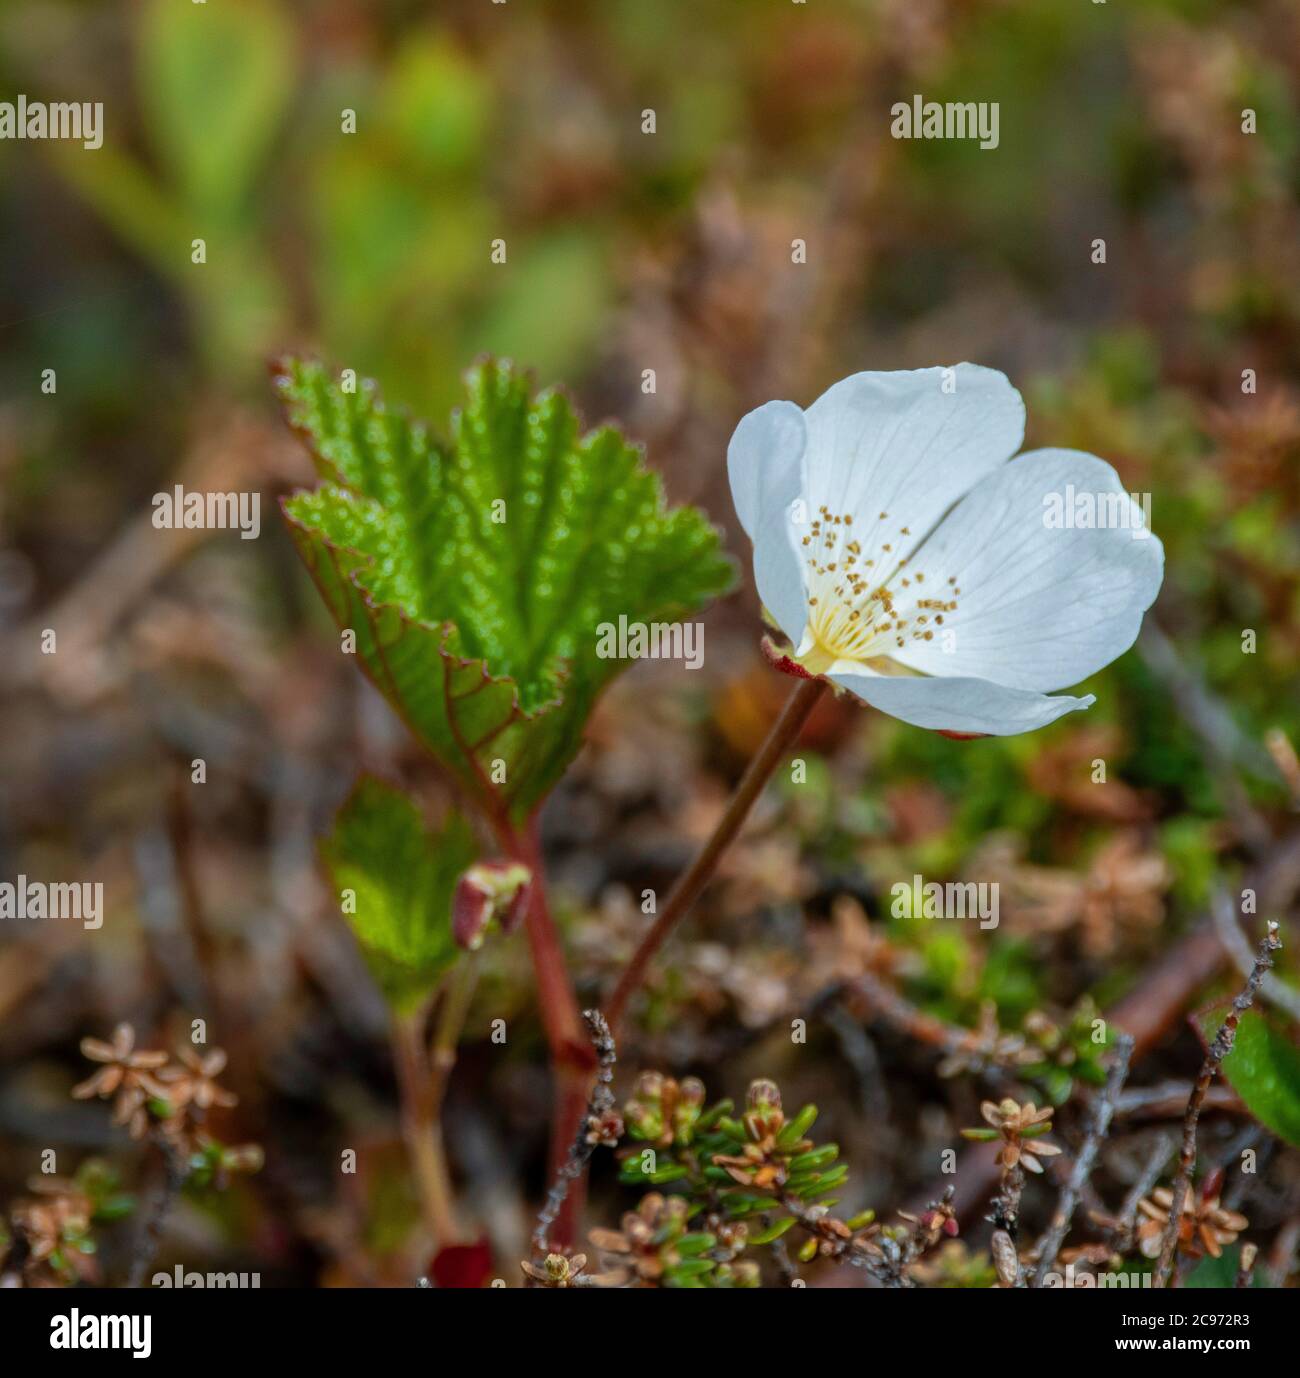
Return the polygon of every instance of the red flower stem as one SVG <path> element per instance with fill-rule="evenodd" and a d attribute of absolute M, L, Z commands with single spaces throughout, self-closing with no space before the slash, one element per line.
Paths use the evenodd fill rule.
<path fill-rule="evenodd" d="M 828 686 L 824 679 L 800 679 L 759 750 L 748 765 L 721 819 L 686 871 L 679 877 L 655 922 L 641 942 L 622 975 L 604 1011 L 611 1029 L 616 1034 L 630 997 L 643 982 L 651 959 L 672 933 L 707 884 L 727 848 L 735 838 L 761 792 L 795 740 Z"/>
<path fill-rule="evenodd" d="M 588 1085 L 597 1060 L 582 1021 L 557 930 L 547 902 L 543 864 L 535 820 L 518 832 L 502 821 L 498 828 L 502 846 L 512 858 L 530 867 L 531 875 L 525 910 L 525 924 L 535 975 L 540 1013 L 550 1052 L 554 1082 L 548 1177 L 553 1180 L 562 1168 L 586 1110 Z M 574 1181 L 550 1235 L 557 1248 L 572 1247 L 585 1199 L 584 1182 Z"/>

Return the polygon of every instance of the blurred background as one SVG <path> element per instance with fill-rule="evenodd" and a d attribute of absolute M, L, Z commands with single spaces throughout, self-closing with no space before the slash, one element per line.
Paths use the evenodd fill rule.
<path fill-rule="evenodd" d="M 363 768 L 437 792 L 428 767 L 346 658 L 281 526 L 274 499 L 312 475 L 269 397 L 267 358 L 293 348 L 358 371 L 445 432 L 464 366 L 483 350 L 507 355 L 570 389 L 590 423 L 614 417 L 643 445 L 674 500 L 701 503 L 746 556 L 725 488 L 724 446 L 740 414 L 775 396 L 805 404 L 847 372 L 972 361 L 1003 369 L 1027 397 L 1028 444 L 1083 447 L 1113 462 L 1130 490 L 1150 493 L 1167 579 L 1145 642 L 1090 684 L 1098 705 L 1030 737 L 962 744 L 831 703 L 804 740 L 811 787 L 776 787 L 661 969 L 624 1063 L 699 1074 L 721 1096 L 760 1072 L 819 1104 L 853 1167 L 854 1202 L 892 1208 L 933 1178 L 938 1150 L 977 1115 L 978 1085 L 938 1079 L 930 1053 L 837 1000 L 793 1050 L 788 1018 L 868 959 L 863 914 L 888 927 L 901 986 L 919 1006 L 969 1028 L 991 1000 L 1004 1027 L 1129 993 L 1243 876 L 1293 855 L 1300 765 L 1300 9 L 1290 0 L 1142 0 L 1044 5 L 1040 0 L 565 0 L 208 0 L 9 0 L 0 11 L 0 97 L 104 102 L 105 146 L 0 141 L 0 874 L 103 879 L 105 927 L 0 923 L 0 1203 L 20 1192 L 47 1147 L 69 1168 L 97 1153 L 135 1183 L 142 1157 L 98 1106 L 70 1102 L 80 1040 L 126 1019 L 157 1046 L 201 1014 L 230 1056 L 224 1138 L 264 1145 L 264 1171 L 172 1216 L 161 1258 L 260 1269 L 264 1284 L 407 1283 L 415 1240 L 381 1004 L 316 869 L 315 842 Z M 758 660 L 756 606 L 748 579 L 708 614 L 705 671 L 643 663 L 604 700 L 587 749 L 543 819 L 558 901 L 583 997 L 606 991 L 644 921 L 631 896 L 668 883 L 706 831 L 786 689 Z M 493 951 L 452 1083 L 445 1125 L 464 1212 L 490 1238 L 496 1270 L 515 1285 L 544 1171 L 547 1077 L 524 951 L 517 941 Z M 889 885 L 914 875 L 1003 879 L 1000 929 L 890 920 Z M 263 535 L 153 529 L 149 501 L 173 485 L 263 493 Z M 912 97 L 999 102 L 1000 146 L 890 138 L 890 105 Z M 1199 1059 L 1187 1000 L 1167 1014 L 1144 1078 L 1186 1077 Z M 1290 1155 L 1246 1210 L 1270 1238 L 1300 1214 L 1300 1171 Z M 612 1224 L 631 1201 L 597 1169 L 591 1220 Z M 505 1051 L 485 1041 L 493 1016 L 517 1029 Z M 1228 1141 L 1243 1123 L 1228 1109 L 1205 1130 Z M 1296 876 L 1284 870 L 1275 913 L 1292 913 Z M 337 1154 L 351 1146 L 361 1170 L 340 1177 Z M 1216 994 L 1211 962 L 1195 999 Z"/>

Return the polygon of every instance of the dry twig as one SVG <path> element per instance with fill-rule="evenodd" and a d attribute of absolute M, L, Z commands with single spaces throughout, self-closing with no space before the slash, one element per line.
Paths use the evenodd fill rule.
<path fill-rule="evenodd" d="M 1154 1287 L 1168 1287 L 1170 1279 L 1182 1216 L 1196 1161 L 1196 1132 L 1199 1115 L 1206 1094 L 1225 1057 L 1232 1049 L 1241 1016 L 1253 1003 L 1276 952 L 1282 946 L 1276 922 L 1270 922 L 1265 936 L 1259 946 L 1252 971 L 1243 989 L 1237 996 L 1211 1044 L 1189 1099 L 1184 1119 L 1183 1136 L 1178 1169 L 1172 1193 L 1172 1204 L 1162 1238 L 1161 1249 L 1153 1281 Z"/>
<path fill-rule="evenodd" d="M 1248 978 L 1252 972 L 1253 958 L 1249 942 L 1238 921 L 1231 898 L 1221 887 L 1212 897 L 1211 910 L 1218 936 L 1233 963 L 1243 978 Z M 1300 1020 L 1300 991 L 1288 985 L 1271 972 L 1265 972 L 1259 988 L 1260 996 L 1293 1019 Z"/>
<path fill-rule="evenodd" d="M 134 1289 L 143 1286 L 145 1273 L 157 1254 L 166 1220 L 177 1200 L 188 1176 L 187 1166 L 184 1155 L 167 1136 L 159 1132 L 153 1135 L 153 1139 L 159 1148 L 163 1159 L 163 1173 L 151 1207 L 138 1233 L 129 1271 L 127 1286 Z"/>
<path fill-rule="evenodd" d="M 1061 1246 L 1067 1234 L 1081 1195 L 1093 1169 L 1100 1147 L 1107 1135 L 1114 1112 L 1116 1100 L 1127 1077 L 1134 1041 L 1130 1035 L 1121 1032 L 1117 1038 L 1107 1082 L 1095 1101 L 1087 1134 L 1073 1165 L 1051 1224 L 1038 1249 L 1039 1261 L 1034 1277 L 1033 1286 L 1041 1287 L 1048 1272 L 1052 1269 Z"/>
<path fill-rule="evenodd" d="M 588 1102 L 587 1113 L 582 1122 L 567 1157 L 547 1195 L 546 1201 L 539 1215 L 532 1241 L 536 1256 L 543 1257 L 548 1253 L 550 1231 L 562 1208 L 573 1182 L 581 1177 L 598 1144 L 621 1133 L 621 1121 L 616 1125 L 615 1098 L 611 1087 L 617 1058 L 616 1043 L 603 1014 L 593 1009 L 583 1013 L 598 1059 L 598 1069 Z"/>

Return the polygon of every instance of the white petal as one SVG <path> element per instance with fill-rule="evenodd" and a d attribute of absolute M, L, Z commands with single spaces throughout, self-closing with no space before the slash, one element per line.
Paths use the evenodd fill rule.
<path fill-rule="evenodd" d="M 806 485 L 810 520 L 816 519 L 824 506 L 831 514 L 853 516 L 853 536 L 861 543 L 863 565 L 883 578 L 898 558 L 916 544 L 977 481 L 1006 462 L 1018 450 L 1023 437 L 1025 410 L 1020 396 L 1002 373 L 963 362 L 951 370 L 938 367 L 912 371 L 858 373 L 834 385 L 807 410 Z"/>
<path fill-rule="evenodd" d="M 747 414 L 738 425 L 728 446 L 728 471 L 734 503 L 742 525 L 754 544 L 754 576 L 760 598 L 785 633 L 796 645 L 803 635 L 807 607 L 803 579 L 803 563 L 796 551 L 797 536 L 791 521 L 791 506 L 802 495 L 805 430 L 804 413 L 791 402 L 773 401 Z"/>
<path fill-rule="evenodd" d="M 1162 544 L 1142 522 L 1141 509 L 1128 497 L 1114 469 L 1100 459 L 1078 451 L 1044 450 L 1027 453 L 979 482 L 908 562 L 911 595 L 922 589 L 937 598 L 955 597 L 958 609 L 945 613 L 942 628 L 927 610 L 933 640 L 913 640 L 891 653 L 899 662 L 934 676 L 977 676 L 1012 688 L 1045 692 L 1077 683 L 1121 655 L 1136 639 L 1143 615 L 1159 591 L 1163 570 Z M 1129 523 L 1122 527 L 1072 529 L 1048 525 L 1046 499 L 1056 495 L 1063 501 L 1071 494 L 1113 495 L 1109 520 Z"/>
<path fill-rule="evenodd" d="M 753 541 L 762 521 L 762 512 L 774 493 L 780 496 L 779 506 L 787 506 L 801 493 L 805 432 L 804 414 L 795 404 L 787 401 L 772 401 L 748 413 L 738 424 L 728 447 L 728 473 L 734 504 L 743 528 Z"/>
<path fill-rule="evenodd" d="M 829 678 L 879 710 L 920 727 L 954 732 L 1006 736 L 1041 728 L 1069 712 L 1089 708 L 1095 697 L 1048 696 L 1011 688 L 975 677 L 912 677 L 833 673 Z"/>

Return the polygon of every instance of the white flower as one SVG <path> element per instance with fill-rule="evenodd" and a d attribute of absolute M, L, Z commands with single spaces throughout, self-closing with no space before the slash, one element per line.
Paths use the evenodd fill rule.
<path fill-rule="evenodd" d="M 1025 410 L 1020 396 L 1001 372 L 964 363 L 952 369 L 856 374 L 834 385 L 805 412 L 790 402 L 772 401 L 743 417 L 728 447 L 729 475 L 737 513 L 754 546 L 754 573 L 760 597 L 808 673 L 826 677 L 882 711 L 922 727 L 971 734 L 1010 735 L 1043 726 L 1068 712 L 1089 707 L 1094 697 L 1046 696 L 1084 679 L 1130 648 L 1163 579 L 1163 549 L 1110 465 L 1087 453 L 1049 448 L 1015 456 L 1023 437 Z"/>

